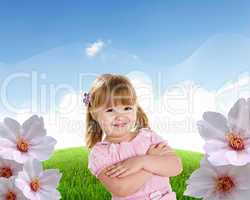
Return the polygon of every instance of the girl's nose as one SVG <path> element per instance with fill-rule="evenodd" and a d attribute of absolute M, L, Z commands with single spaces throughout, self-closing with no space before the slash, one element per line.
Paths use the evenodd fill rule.
<path fill-rule="evenodd" d="M 115 120 L 119 122 L 120 120 L 121 122 L 124 121 L 125 117 L 126 116 L 122 113 L 116 113 L 116 115 Z"/>
<path fill-rule="evenodd" d="M 118 121 L 123 121 L 124 120 L 124 116 L 120 115 L 122 114 L 117 114 L 115 118 L 117 122 Z"/>

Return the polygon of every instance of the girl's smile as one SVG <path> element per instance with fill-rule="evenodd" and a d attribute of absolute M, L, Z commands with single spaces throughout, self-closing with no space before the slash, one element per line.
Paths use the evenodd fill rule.
<path fill-rule="evenodd" d="M 115 124 L 114 125 L 114 126 L 120 128 L 120 127 L 124 127 L 124 126 L 128 124 L 126 123 L 117 123 Z"/>
<path fill-rule="evenodd" d="M 117 138 L 114 140 L 120 140 L 135 127 L 136 122 L 137 118 L 137 106 L 135 105 L 118 105 L 112 107 L 104 108 L 100 109 L 97 114 L 97 121 L 108 137 L 109 138 Z"/>

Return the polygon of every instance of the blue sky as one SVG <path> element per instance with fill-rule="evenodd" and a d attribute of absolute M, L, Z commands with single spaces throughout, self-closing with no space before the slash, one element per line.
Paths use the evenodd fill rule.
<path fill-rule="evenodd" d="M 0 40 L 1 45 L 0 56 L 1 62 L 14 63 L 36 54 L 52 48 L 70 43 L 82 43 L 94 41 L 99 38 L 112 40 L 113 43 L 117 48 L 136 53 L 144 59 L 150 57 L 150 61 L 160 66 L 171 65 L 176 63 L 188 56 L 208 38 L 212 35 L 219 33 L 237 33 L 248 36 L 250 32 L 249 29 L 250 14 L 249 9 L 250 1 L 181 1 L 116 1 L 61 1 L 57 0 L 53 1 L 45 1 L 40 2 L 28 1 L 23 2 L 17 1 L 0 1 L 0 14 L 1 25 Z"/>
<path fill-rule="evenodd" d="M 165 0 L 159 1 L 78 1 L 61 1 L 57 0 L 51 1 L 0 1 L 0 23 L 1 27 L 0 36 L 0 85 L 6 76 L 18 72 L 29 72 L 33 70 L 39 73 L 46 73 L 46 80 L 40 80 L 40 83 L 48 84 L 68 84 L 77 89 L 79 73 L 104 73 L 109 72 L 125 74 L 134 70 L 143 71 L 154 79 L 160 72 L 165 79 L 164 88 L 177 81 L 192 80 L 211 90 L 220 88 L 227 80 L 237 79 L 238 74 L 249 71 L 250 63 L 248 59 L 250 30 L 250 1 L 169 1 Z M 11 101 L 19 105 L 29 101 L 29 90 L 25 89 L 31 84 L 26 80 L 20 80 L 10 85 L 9 94 Z M 86 47 L 101 40 L 104 44 L 102 51 L 96 56 L 89 58 L 85 53 Z"/>
<path fill-rule="evenodd" d="M 240 95 L 250 96 L 250 1 L 221 0 L 217 1 L 180 0 L 96 1 L 63 0 L 23 1 L 8 1 L 0 0 L 0 119 L 9 116 L 14 117 L 21 121 L 30 116 L 30 112 L 18 115 L 7 106 L 16 107 L 15 111 L 19 111 L 23 108 L 32 108 L 32 112 L 43 115 L 49 132 L 60 142 L 59 147 L 78 145 L 82 140 L 82 134 L 84 129 L 82 107 L 77 101 L 71 102 L 69 97 L 74 96 L 81 90 L 87 91 L 94 78 L 93 75 L 104 73 L 132 74 L 135 81 L 144 81 L 148 79 L 152 81 L 153 89 L 147 88 L 141 91 L 142 102 L 151 120 L 159 132 L 169 132 L 169 142 L 175 147 L 191 149 L 197 146 L 201 147 L 201 141 L 197 133 L 191 137 L 180 133 L 197 131 L 194 121 L 200 119 L 204 111 L 213 110 L 226 113 L 232 104 Z M 166 95 L 165 89 L 179 82 L 181 86 L 187 86 L 186 91 L 193 91 L 189 81 L 194 82 L 195 86 L 200 85 L 201 89 L 181 102 Z M 66 106 L 59 111 L 73 107 L 72 112 L 65 114 L 57 112 L 61 103 Z M 69 87 L 76 93 L 71 96 L 65 88 L 54 93 L 60 87 Z M 80 74 L 89 76 L 80 84 Z M 168 107 L 162 104 L 161 100 L 167 99 Z M 151 104 L 147 104 L 152 96 L 155 101 Z M 174 112 L 179 109 L 184 111 L 179 115 Z M 149 99 L 144 98 L 144 92 L 149 94 Z M 179 130 L 174 129 L 177 123 Z M 32 84 L 32 79 L 37 79 Z M 140 87 L 138 83 L 134 86 Z"/>

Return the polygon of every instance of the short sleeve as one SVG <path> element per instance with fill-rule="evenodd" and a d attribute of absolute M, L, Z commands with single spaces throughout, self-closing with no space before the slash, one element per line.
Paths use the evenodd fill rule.
<path fill-rule="evenodd" d="M 94 146 L 90 152 L 89 154 L 88 161 L 88 168 L 93 175 L 97 177 L 103 169 L 109 165 L 110 165 L 109 158 L 107 151 L 108 150 L 104 147 Z"/>
<path fill-rule="evenodd" d="M 168 145 L 168 141 L 166 139 L 162 139 L 164 138 L 153 131 L 150 132 L 152 132 L 151 135 L 151 140 L 152 144 L 165 143 L 167 145 Z"/>

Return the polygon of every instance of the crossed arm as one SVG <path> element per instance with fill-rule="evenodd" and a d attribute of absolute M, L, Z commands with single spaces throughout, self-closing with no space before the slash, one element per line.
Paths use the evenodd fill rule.
<path fill-rule="evenodd" d="M 175 155 L 177 154 L 171 152 L 166 155 L 145 155 L 139 156 L 143 164 L 143 168 L 137 172 L 126 176 L 121 178 L 119 177 L 110 177 L 106 175 L 107 170 L 108 171 L 107 167 L 99 174 L 98 178 L 110 192 L 117 196 L 125 197 L 130 195 L 138 191 L 151 177 L 155 174 L 168 177 L 175 176 L 181 173 L 182 169 L 181 159 Z"/>
<path fill-rule="evenodd" d="M 153 175 L 153 174 L 143 169 L 135 173 L 121 178 L 117 177 L 110 177 L 105 174 L 105 173 L 107 169 L 106 167 L 99 175 L 98 178 L 107 189 L 112 193 L 117 196 L 124 197 L 128 196 L 138 191 Z"/>

